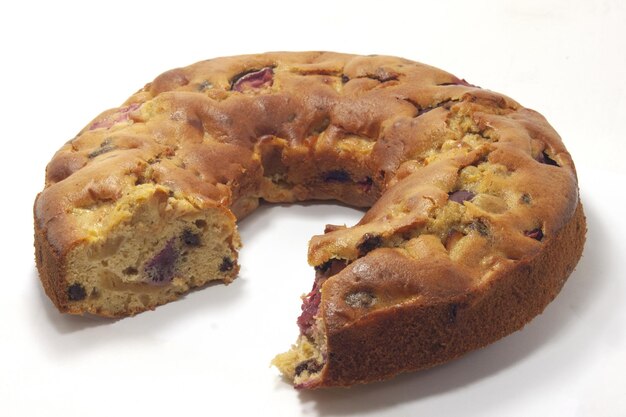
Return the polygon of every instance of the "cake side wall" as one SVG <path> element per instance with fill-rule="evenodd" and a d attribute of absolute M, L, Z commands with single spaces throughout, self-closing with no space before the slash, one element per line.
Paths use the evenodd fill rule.
<path fill-rule="evenodd" d="M 582 206 L 580 202 L 574 215 L 561 231 L 556 238 L 547 242 L 544 250 L 533 259 L 520 261 L 511 269 L 503 270 L 502 274 L 489 282 L 476 288 L 473 292 L 429 305 L 400 305 L 376 312 L 340 330 L 328 335 L 328 360 L 320 386 L 344 386 L 386 379 L 402 372 L 424 369 L 452 360 L 468 352 L 485 346 L 521 328 L 541 312 L 556 296 L 580 259 L 585 242 L 586 224 Z"/>

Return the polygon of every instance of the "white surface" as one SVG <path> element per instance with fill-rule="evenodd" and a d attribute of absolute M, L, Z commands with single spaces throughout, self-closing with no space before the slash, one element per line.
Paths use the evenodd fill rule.
<path fill-rule="evenodd" d="M 3 2 L 0 7 L 2 159 L 2 284 L 0 288 L 0 416 L 224 415 L 321 416 L 400 416 L 413 415 L 518 416 L 626 416 L 626 351 L 625 254 L 624 187 L 626 183 L 624 125 L 626 113 L 626 9 L 622 1 L 370 2 L 272 2 L 190 2 L 180 1 L 159 2 Z M 120 104 L 129 95 L 162 71 L 209 57 L 272 50 L 300 50 L 319 49 L 398 55 L 438 66 L 479 85 L 501 92 L 543 113 L 563 137 L 576 162 L 588 220 L 588 240 L 583 259 L 556 301 L 524 330 L 457 361 L 426 372 L 401 376 L 388 382 L 342 390 L 296 392 L 268 364 L 273 355 L 287 348 L 295 338 L 300 294 L 309 290 L 313 275 L 305 260 L 308 237 L 321 231 L 325 223 L 355 223 L 361 212 L 329 204 L 262 208 L 240 225 L 244 241 L 241 276 L 231 286 L 216 285 L 138 317 L 113 322 L 59 315 L 43 293 L 34 270 L 31 215 L 33 199 L 42 186 L 44 167 L 55 151 L 101 110 Z"/>

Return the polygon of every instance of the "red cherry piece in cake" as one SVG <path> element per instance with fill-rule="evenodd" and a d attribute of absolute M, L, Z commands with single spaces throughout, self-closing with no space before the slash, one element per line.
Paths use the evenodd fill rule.
<path fill-rule="evenodd" d="M 259 70 L 245 73 L 234 80 L 232 86 L 231 90 L 241 92 L 251 89 L 258 89 L 267 86 L 271 86 L 273 83 L 273 70 L 270 66 Z"/>
<path fill-rule="evenodd" d="M 130 120 L 130 113 L 136 110 L 140 107 L 141 103 L 133 103 L 129 105 L 121 108 L 116 112 L 102 119 L 95 122 L 90 126 L 89 130 L 95 130 L 93 129 L 103 128 L 108 129 L 114 125 L 122 122 Z"/>
<path fill-rule="evenodd" d="M 559 166 L 559 164 L 553 159 L 544 151 L 545 152 L 541 152 L 537 158 L 537 160 L 541 163 L 554 166 Z"/>
<path fill-rule="evenodd" d="M 524 232 L 525 236 L 529 237 L 536 240 L 540 241 L 543 239 L 544 235 L 541 229 L 539 228 L 537 228 L 532 230 Z"/>

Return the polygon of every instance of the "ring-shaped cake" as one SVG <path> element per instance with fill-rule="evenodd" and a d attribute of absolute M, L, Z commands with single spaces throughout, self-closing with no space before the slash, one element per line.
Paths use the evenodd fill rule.
<path fill-rule="evenodd" d="M 37 197 L 34 208 L 36 261 L 45 291 L 61 312 L 119 317 L 153 309 L 213 280 L 231 281 L 238 273 L 237 253 L 240 243 L 235 223 L 256 208 L 261 200 L 281 203 L 311 200 L 336 200 L 352 206 L 369 208 L 359 223 L 351 227 L 327 225 L 324 234 L 311 238 L 308 261 L 317 270 L 313 288 L 303 299 L 299 339 L 289 352 L 277 356 L 273 362 L 301 388 L 363 383 L 387 378 L 401 372 L 432 367 L 492 342 L 524 326 L 555 297 L 581 256 L 586 230 L 574 164 L 561 139 L 541 115 L 500 94 L 480 88 L 436 68 L 396 57 L 351 55 L 325 52 L 261 54 L 213 59 L 163 73 L 116 108 L 99 115 L 58 151 L 47 167 L 45 188 Z"/>

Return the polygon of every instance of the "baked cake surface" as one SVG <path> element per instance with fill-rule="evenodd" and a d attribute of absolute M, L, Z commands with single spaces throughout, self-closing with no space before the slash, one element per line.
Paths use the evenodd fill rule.
<path fill-rule="evenodd" d="M 37 197 L 34 208 L 36 261 L 45 291 L 61 312 L 119 317 L 135 314 L 179 298 L 183 293 L 217 279 L 229 282 L 238 274 L 237 253 L 240 244 L 235 222 L 257 208 L 259 201 L 282 202 L 332 199 L 369 210 L 354 227 L 327 225 L 324 234 L 311 238 L 308 259 L 317 272 L 313 288 L 303 299 L 299 341 L 273 361 L 300 388 L 349 384 L 385 379 L 400 372 L 434 366 L 492 342 L 524 326 L 554 298 L 582 255 L 586 225 L 579 200 L 575 167 L 560 138 L 541 115 L 500 94 L 480 88 L 436 68 L 396 57 L 352 55 L 324 52 L 261 54 L 213 59 L 165 72 L 129 98 L 122 106 L 100 114 L 57 152 L 47 167 L 45 188 Z"/>

